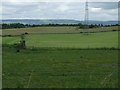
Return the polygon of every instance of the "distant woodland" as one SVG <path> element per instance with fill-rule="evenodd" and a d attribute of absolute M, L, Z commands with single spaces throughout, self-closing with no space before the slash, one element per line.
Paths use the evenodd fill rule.
<path fill-rule="evenodd" d="M 32 24 L 34 25 L 26 24 L 17 23 L 9 24 L 4 24 L 6 23 L 0 25 L 0 29 L 6 29 L 19 28 L 23 28 L 34 27 L 38 27 L 51 26 L 75 26 L 76 27 L 77 26 L 82 29 L 85 28 L 86 25 L 84 24 L 78 23 L 80 24 L 46 24 L 38 25 Z M 88 28 L 93 28 L 106 27 L 114 26 L 118 26 L 118 24 L 113 25 L 109 25 L 97 24 L 92 24 L 88 26 L 90 27 Z"/>

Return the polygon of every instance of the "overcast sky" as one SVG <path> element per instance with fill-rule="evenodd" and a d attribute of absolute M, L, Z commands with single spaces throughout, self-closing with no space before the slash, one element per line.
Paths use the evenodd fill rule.
<path fill-rule="evenodd" d="M 70 19 L 81 20 L 79 21 L 84 20 L 85 16 L 85 2 L 53 2 L 16 2 L 12 1 L 12 2 L 4 0 L 6 1 L 2 3 L 2 12 L 1 14 L 3 19 Z M 103 21 L 114 20 L 118 20 L 118 3 L 116 2 L 89 2 L 89 20 L 98 20 Z"/>

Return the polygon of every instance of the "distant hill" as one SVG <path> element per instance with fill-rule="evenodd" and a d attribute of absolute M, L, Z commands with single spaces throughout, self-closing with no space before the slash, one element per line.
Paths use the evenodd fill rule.
<path fill-rule="evenodd" d="M 51 19 L 5 19 L 7 20 L 2 20 L 2 23 L 8 23 L 6 24 L 15 23 L 20 23 L 33 25 L 33 24 L 37 25 L 48 24 L 76 24 L 80 23 L 84 24 L 84 21 L 73 20 L 61 19 L 55 19 L 57 20 Z M 118 24 L 118 21 L 89 21 L 89 24 L 97 24 L 110 25 Z"/>

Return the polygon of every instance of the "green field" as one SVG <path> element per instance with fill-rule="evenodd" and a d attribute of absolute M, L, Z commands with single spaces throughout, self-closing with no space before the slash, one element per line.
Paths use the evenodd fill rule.
<path fill-rule="evenodd" d="M 118 46 L 118 32 L 107 32 L 103 33 L 97 33 L 88 35 L 78 34 L 35 34 L 27 35 L 26 38 L 26 45 L 31 47 L 57 47 L 62 48 L 60 47 L 65 48 L 104 48 L 104 47 L 108 48 L 113 47 L 117 48 Z M 3 44 L 10 44 L 19 43 L 20 39 L 20 37 L 3 37 Z"/>
<path fill-rule="evenodd" d="M 35 88 L 101 88 L 105 87 L 109 88 L 113 88 L 117 87 L 118 81 L 117 75 L 118 75 L 117 67 L 118 59 L 118 51 L 116 50 L 72 50 L 58 49 L 60 50 L 54 49 L 47 49 L 27 50 L 23 50 L 19 53 L 16 53 L 16 50 L 11 48 L 3 48 L 3 87 L 9 87 L 15 88 L 19 87 L 24 88 L 24 87 Z M 29 80 L 30 78 L 30 83 L 29 84 Z M 31 80 L 30 77 L 30 75 L 31 76 Z"/>
<path fill-rule="evenodd" d="M 109 31 L 107 32 L 90 33 L 89 35 L 80 33 L 80 30 L 75 31 L 75 27 L 39 27 L 37 28 L 24 28 L 20 30 L 16 29 L 6 30 L 3 31 L 3 35 L 19 35 L 23 33 L 28 32 L 28 35 L 25 37 L 27 49 L 20 49 L 20 52 L 16 52 L 17 49 L 12 46 L 16 43 L 19 43 L 20 39 L 20 36 L 10 37 L 2 37 L 3 47 L 3 88 L 117 88 L 118 86 L 118 50 L 112 49 L 112 50 L 108 48 L 112 48 L 118 48 L 118 31 L 112 31 L 113 29 L 116 30 L 116 27 L 108 27 L 101 30 L 103 30 Z M 102 48 L 106 48 L 108 49 L 100 49 Z M 99 50 L 97 49 L 95 48 L 99 48 Z M 97 32 L 98 28 L 96 31 Z"/>

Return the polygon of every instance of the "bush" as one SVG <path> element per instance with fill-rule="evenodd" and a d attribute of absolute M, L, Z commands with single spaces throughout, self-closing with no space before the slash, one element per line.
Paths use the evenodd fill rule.
<path fill-rule="evenodd" d="M 84 32 L 79 32 L 82 33 Z"/>
<path fill-rule="evenodd" d="M 11 35 L 8 35 L 8 37 L 11 37 Z"/>
<path fill-rule="evenodd" d="M 21 34 L 20 38 L 21 36 L 21 40 L 24 40 L 25 39 L 25 35 L 23 34 Z"/>
<path fill-rule="evenodd" d="M 28 34 L 26 31 L 25 34 Z"/>
<path fill-rule="evenodd" d="M 116 30 L 111 30 L 114 31 L 118 31 Z"/>
<path fill-rule="evenodd" d="M 21 45 L 18 43 L 16 43 L 12 46 L 19 49 L 21 48 Z"/>

